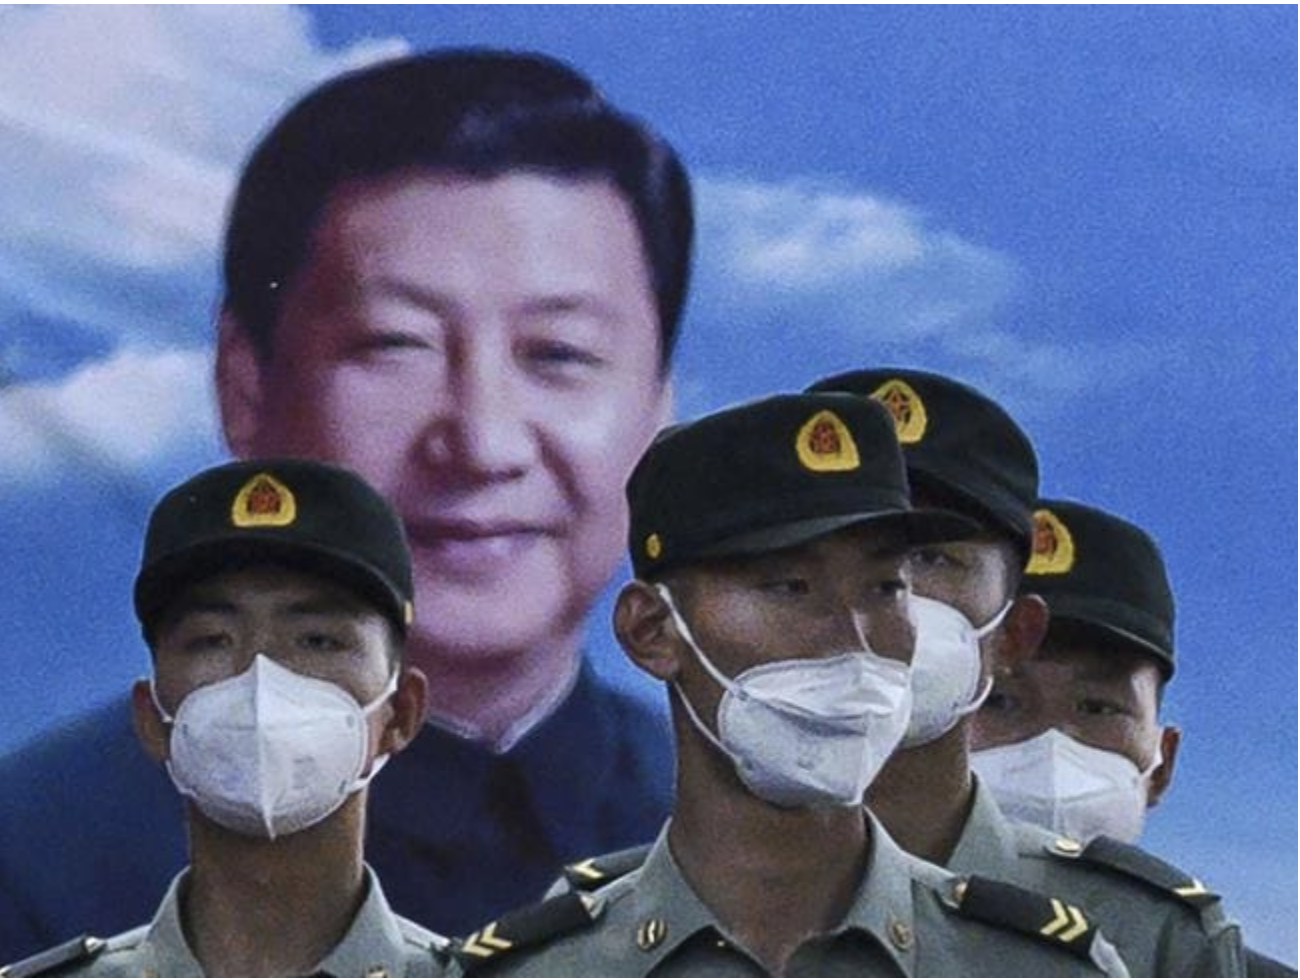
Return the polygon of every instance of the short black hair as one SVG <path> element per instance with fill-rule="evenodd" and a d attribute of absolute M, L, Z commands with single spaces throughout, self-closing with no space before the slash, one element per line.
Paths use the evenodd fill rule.
<path fill-rule="evenodd" d="M 614 108 L 585 77 L 563 63 L 540 54 L 473 48 L 441 50 L 384 62 L 330 79 L 298 101 L 261 139 L 245 165 L 230 212 L 224 251 L 225 309 L 235 317 L 263 356 L 270 352 L 283 289 L 304 261 L 316 225 L 332 194 L 345 182 L 380 178 L 403 170 L 424 169 L 488 180 L 518 170 L 576 179 L 602 179 L 614 184 L 632 207 L 651 276 L 660 326 L 662 364 L 666 367 L 675 343 L 689 281 L 694 222 L 689 178 L 673 148 L 644 124 Z"/>

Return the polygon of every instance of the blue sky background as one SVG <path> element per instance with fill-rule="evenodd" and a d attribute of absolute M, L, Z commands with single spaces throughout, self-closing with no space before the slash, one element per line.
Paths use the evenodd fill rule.
<path fill-rule="evenodd" d="M 120 690 L 148 664 L 129 612 L 130 585 L 147 508 L 165 487 L 221 455 L 208 380 L 219 234 L 232 176 L 255 135 L 295 93 L 340 68 L 415 47 L 477 43 L 534 48 L 572 60 L 621 104 L 653 121 L 679 148 L 695 176 L 701 214 L 697 276 L 677 370 L 680 411 L 687 415 L 856 365 L 898 362 L 953 373 L 985 389 L 1012 410 L 1037 440 L 1047 495 L 1080 497 L 1145 525 L 1163 545 L 1179 600 L 1179 668 L 1165 712 L 1186 731 L 1175 788 L 1151 820 L 1145 843 L 1223 891 L 1256 946 L 1296 960 L 1296 11 L 1294 7 L 950 8 L 57 7 L 0 9 L 0 533 L 6 565 L 0 620 L 7 625 L 0 751 Z M 601 668 L 635 689 L 638 683 L 606 639 L 592 640 Z"/>

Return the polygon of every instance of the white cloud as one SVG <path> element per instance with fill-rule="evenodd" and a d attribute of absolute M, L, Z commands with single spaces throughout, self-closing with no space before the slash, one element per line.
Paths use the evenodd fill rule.
<path fill-rule="evenodd" d="M 799 385 L 824 372 L 867 363 L 912 363 L 982 382 L 1027 408 L 1059 401 L 1132 376 L 1133 351 L 1120 342 L 1093 342 L 1087 351 L 1055 341 L 1045 332 L 1015 322 L 1015 308 L 1026 280 L 1017 260 L 940 225 L 918 207 L 862 189 L 809 180 L 774 183 L 708 176 L 698 181 L 700 257 L 692 309 L 700 330 L 712 333 L 725 353 L 707 358 L 687 331 L 683 402 L 698 409 L 741 394 Z M 752 378 L 751 384 L 720 391 L 721 379 L 739 374 Z"/>
<path fill-rule="evenodd" d="M 366 42 L 341 52 L 324 52 L 311 36 L 309 15 L 301 9 L 281 6 L 104 6 L 9 7 L 0 12 L 0 202 L 7 228 L 0 246 L 0 265 L 57 282 L 60 261 L 129 270 L 166 269 L 192 264 L 211 272 L 227 201 L 238 166 L 255 138 L 285 104 L 316 81 L 345 68 L 406 49 L 403 42 Z M 22 287 L 10 276 L 8 289 Z"/>
<path fill-rule="evenodd" d="M 925 337 L 991 315 L 1014 293 L 1020 273 L 1012 258 L 931 225 L 920 209 L 866 191 L 803 180 L 775 183 L 707 177 L 699 182 L 701 277 L 706 284 L 727 278 L 727 298 L 755 308 L 788 309 L 826 318 L 857 336 L 900 332 Z"/>
<path fill-rule="evenodd" d="M 45 384 L 15 384 L 0 388 L 0 481 L 13 484 L 51 476 L 64 468 L 98 471 L 107 475 L 131 473 L 173 452 L 214 454 L 218 445 L 215 403 L 211 388 L 211 356 L 208 350 L 135 351 L 127 349 L 107 359 L 83 367 L 57 382 Z"/>

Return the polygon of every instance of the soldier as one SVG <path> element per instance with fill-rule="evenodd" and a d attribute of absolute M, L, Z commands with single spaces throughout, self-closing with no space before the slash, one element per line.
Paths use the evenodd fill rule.
<path fill-rule="evenodd" d="M 908 726 L 912 636 L 907 548 L 919 541 L 957 537 L 970 526 L 950 513 L 910 510 L 903 466 L 888 414 L 865 399 L 833 394 L 782 395 L 734 407 L 660 433 L 634 470 L 627 489 L 631 510 L 630 548 L 636 579 L 620 591 L 614 631 L 632 662 L 669 686 L 676 740 L 677 790 L 673 815 L 639 869 L 593 893 L 571 892 L 487 925 L 461 942 L 454 955 L 471 974 L 556 976 L 969 975 L 1124 975 L 1123 965 L 1081 909 L 977 877 L 960 879 L 905 854 L 861 804 L 862 795 Z"/>
<path fill-rule="evenodd" d="M 1159 547 L 1140 527 L 1099 509 L 1066 500 L 1039 500 L 1034 513 L 1033 551 L 1020 589 L 1045 598 L 1052 612 L 1047 636 L 1036 655 L 996 670 L 993 690 L 972 724 L 972 766 L 1007 814 L 1083 839 L 1101 834 L 1127 841 L 1137 841 L 1149 809 L 1155 807 L 1171 783 L 1181 732 L 1158 719 L 1164 691 L 1175 670 L 1174 598 Z M 1297 970 L 1247 949 L 1248 976 L 1295 976 Z"/>
<path fill-rule="evenodd" d="M 392 913 L 376 875 L 362 860 L 366 787 L 388 758 L 401 751 L 420 729 L 426 698 L 426 677 L 404 661 L 403 644 L 412 613 L 412 564 L 400 520 L 374 489 L 348 470 L 308 461 L 251 460 L 207 470 L 166 494 L 152 513 L 135 592 L 135 608 L 153 657 L 153 678 L 136 682 L 131 699 L 139 741 L 184 797 L 191 864 L 174 879 L 150 923 L 105 941 L 86 936 L 0 971 L 7 976 L 442 976 L 444 939 Z"/>
<path fill-rule="evenodd" d="M 1216 897 L 1194 878 L 1137 849 L 1114 841 L 1083 842 L 1033 826 L 1012 823 L 1001 813 L 988 785 L 971 777 L 969 738 L 973 714 L 991 687 L 994 662 L 1019 672 L 1040 643 L 1048 620 L 1044 603 L 1029 587 L 1016 591 L 1031 545 L 1038 476 L 1037 459 L 1028 437 L 1001 407 L 974 389 L 942 376 L 915 370 L 884 369 L 852 372 L 818 382 L 813 389 L 857 393 L 884 403 L 894 416 L 916 507 L 945 506 L 979 523 L 981 532 L 972 538 L 923 546 L 913 556 L 917 637 L 912 721 L 902 746 L 867 794 L 868 804 L 905 849 L 960 873 L 976 872 L 1062 896 L 1092 911 L 1136 976 L 1241 976 L 1240 933 L 1225 916 Z"/>
<path fill-rule="evenodd" d="M 1140 837 L 1147 810 L 1156 805 L 1171 783 L 1181 734 L 1178 728 L 1160 723 L 1158 716 L 1163 692 L 1174 671 L 1174 600 L 1157 544 L 1137 526 L 1102 511 L 1069 501 L 1043 500 L 1035 505 L 1033 548 L 1021 589 L 1041 596 L 1051 609 L 1051 625 L 1037 654 L 996 670 L 994 688 L 972 725 L 972 766 L 1008 815 L 1086 841 L 1102 834 L 1133 843 Z"/>

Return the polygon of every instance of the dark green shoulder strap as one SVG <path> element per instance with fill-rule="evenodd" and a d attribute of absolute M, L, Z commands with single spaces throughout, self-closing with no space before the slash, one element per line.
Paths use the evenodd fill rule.
<path fill-rule="evenodd" d="M 20 978 L 47 976 L 59 976 L 65 968 L 94 958 L 107 946 L 103 940 L 88 935 L 84 935 L 0 969 L 0 978 Z"/>
<path fill-rule="evenodd" d="M 1000 881 L 973 875 L 957 885 L 955 894 L 957 911 L 969 918 L 1033 937 L 1047 944 L 1062 948 L 1089 962 L 1094 962 L 1092 948 L 1097 929 L 1085 911 L 1075 904 Z"/>
<path fill-rule="evenodd" d="M 565 866 L 563 870 L 564 878 L 572 888 L 582 890 L 591 890 L 623 877 L 641 866 L 652 848 L 652 844 L 645 844 L 597 857 L 585 859 Z"/>
<path fill-rule="evenodd" d="M 452 942 L 449 952 L 465 971 L 467 976 L 472 976 L 476 968 L 489 961 L 557 938 L 589 925 L 599 917 L 603 906 L 589 895 L 578 892 L 570 892 L 509 913 L 463 938 Z"/>
<path fill-rule="evenodd" d="M 1207 888 L 1201 881 L 1163 860 L 1135 846 L 1103 836 L 1095 839 L 1082 849 L 1077 858 L 1082 862 L 1105 867 L 1135 879 L 1171 895 L 1200 910 L 1220 901 L 1219 895 Z"/>

